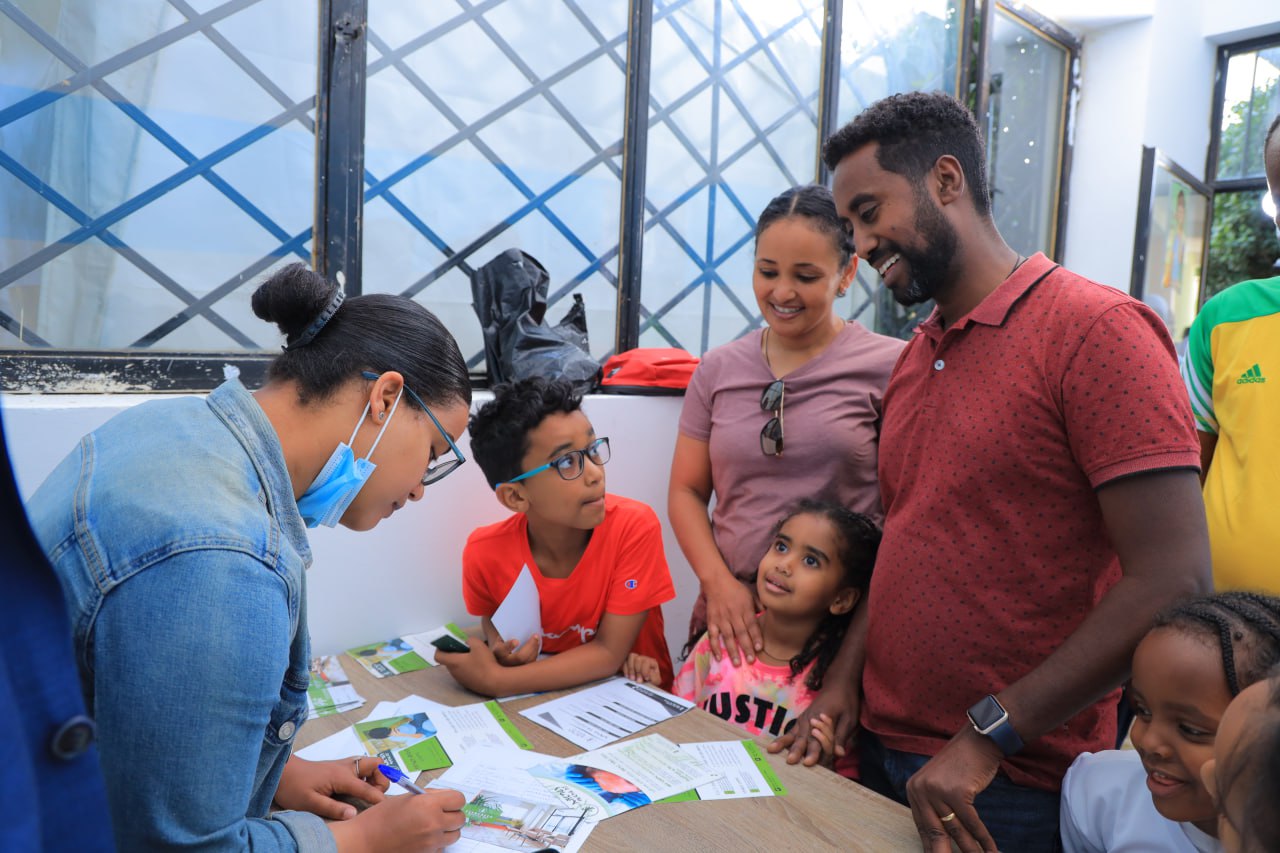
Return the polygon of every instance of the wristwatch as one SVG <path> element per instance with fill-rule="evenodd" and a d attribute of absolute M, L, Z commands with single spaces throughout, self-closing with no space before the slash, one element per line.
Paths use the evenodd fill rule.
<path fill-rule="evenodd" d="M 988 694 L 968 709 L 967 716 L 976 732 L 991 739 L 1001 750 L 1005 756 L 1010 756 L 1020 751 L 1025 744 L 1014 729 L 1007 712 L 994 695 Z"/>

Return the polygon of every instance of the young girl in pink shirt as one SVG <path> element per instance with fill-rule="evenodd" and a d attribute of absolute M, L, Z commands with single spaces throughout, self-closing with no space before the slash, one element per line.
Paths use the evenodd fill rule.
<path fill-rule="evenodd" d="M 868 588 L 881 530 L 868 517 L 834 504 L 802 499 L 773 528 L 769 546 L 758 568 L 755 585 L 762 609 L 756 617 L 764 642 L 754 661 L 734 664 L 727 654 L 715 659 L 706 633 L 697 641 L 675 680 L 673 692 L 753 734 L 777 737 L 789 729 L 820 688 L 827 668 L 839 648 L 856 607 Z M 816 730 L 826 761 L 844 754 L 843 745 L 833 744 L 831 720 L 821 717 Z M 632 655 L 623 671 L 637 680 L 646 680 L 657 671 L 644 657 Z"/>

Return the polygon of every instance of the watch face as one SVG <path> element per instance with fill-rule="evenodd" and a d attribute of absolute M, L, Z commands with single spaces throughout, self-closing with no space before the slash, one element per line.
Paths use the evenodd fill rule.
<path fill-rule="evenodd" d="M 987 695 L 969 709 L 968 714 L 974 725 L 981 730 L 991 727 L 1001 720 L 1005 715 L 1004 709 L 992 695 Z"/>

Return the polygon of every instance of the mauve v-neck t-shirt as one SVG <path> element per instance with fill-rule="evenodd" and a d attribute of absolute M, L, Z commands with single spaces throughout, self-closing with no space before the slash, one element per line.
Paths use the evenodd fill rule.
<path fill-rule="evenodd" d="M 752 576 L 768 546 L 770 529 L 788 506 L 803 497 L 837 503 L 881 521 L 882 512 L 877 479 L 877 452 L 882 400 L 889 376 L 906 342 L 871 332 L 851 321 L 822 353 L 785 376 L 784 454 L 774 457 L 763 455 L 758 435 L 773 413 L 760 409 L 761 392 L 774 378 L 761 352 L 761 329 L 707 353 L 694 374 L 687 391 L 679 424 L 680 434 L 708 444 L 715 498 L 712 520 L 715 541 L 728 566 L 740 579 Z M 694 628 L 703 622 L 704 607 L 701 595 L 694 614 Z"/>

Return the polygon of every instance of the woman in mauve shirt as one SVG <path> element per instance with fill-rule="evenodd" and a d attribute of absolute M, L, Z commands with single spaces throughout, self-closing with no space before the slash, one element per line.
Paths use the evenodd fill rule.
<path fill-rule="evenodd" d="M 749 582 L 768 544 L 770 527 L 791 503 L 803 497 L 833 502 L 880 520 L 882 515 L 876 473 L 881 402 L 888 378 L 905 342 L 874 333 L 835 314 L 833 305 L 852 283 L 857 264 L 852 241 L 825 186 L 792 187 L 771 201 L 757 220 L 753 292 L 766 326 L 707 353 L 693 376 L 683 406 L 670 477 L 668 515 L 676 537 L 702 588 L 690 624 L 690 643 L 707 630 L 714 654 L 753 660 L 762 640 L 754 618 L 759 608 Z"/>

